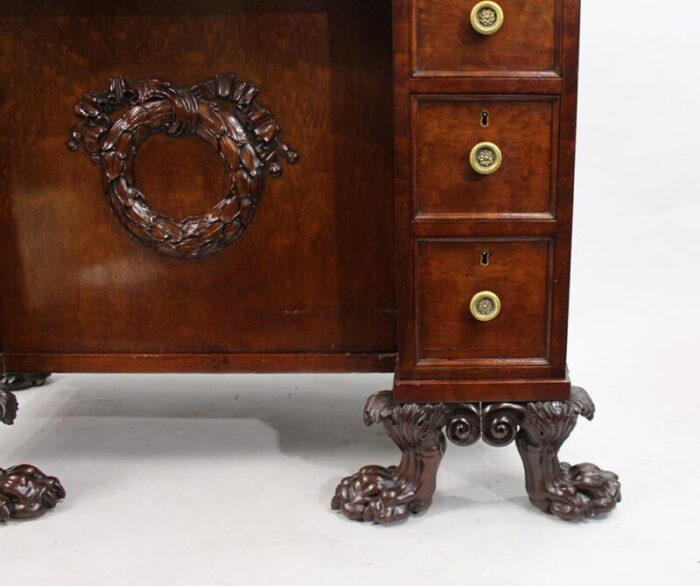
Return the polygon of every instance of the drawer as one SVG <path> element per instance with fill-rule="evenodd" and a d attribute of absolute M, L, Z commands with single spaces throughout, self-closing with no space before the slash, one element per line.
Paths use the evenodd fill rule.
<path fill-rule="evenodd" d="M 562 0 L 502 0 L 486 3 L 475 0 L 413 0 L 414 47 L 412 51 L 414 76 L 457 76 L 462 75 L 495 76 L 560 75 L 560 48 Z"/>
<path fill-rule="evenodd" d="M 549 348 L 552 239 L 419 240 L 416 245 L 416 317 L 418 366 L 434 366 L 447 361 L 449 366 L 471 366 L 496 366 L 521 363 L 529 365 L 548 364 Z"/>
<path fill-rule="evenodd" d="M 538 97 L 449 98 L 423 97 L 414 99 L 414 202 L 416 215 L 457 214 L 468 216 L 509 216 L 516 214 L 540 217 L 553 214 L 556 179 L 556 139 L 558 131 L 558 97 Z M 496 171 L 487 164 L 496 161 L 496 150 L 501 161 Z M 484 149 L 473 150 L 482 143 L 489 143 L 498 148 L 486 145 Z"/>

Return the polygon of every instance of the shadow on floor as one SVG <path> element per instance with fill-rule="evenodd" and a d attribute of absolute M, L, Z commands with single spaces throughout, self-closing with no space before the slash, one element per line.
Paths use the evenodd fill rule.
<path fill-rule="evenodd" d="M 184 463 L 204 457 L 225 462 L 227 458 L 279 458 L 280 453 L 289 459 L 299 459 L 323 468 L 319 473 L 319 499 L 326 505 L 341 475 L 353 472 L 360 466 L 374 463 L 386 465 L 398 463 L 400 453 L 379 425 L 367 429 L 362 420 L 362 409 L 367 395 L 391 386 L 391 376 L 381 375 L 100 375 L 66 375 L 53 377 L 48 385 L 19 394 L 20 404 L 27 402 L 26 417 L 48 419 L 30 439 L 23 442 L 16 455 L 41 465 L 60 459 L 90 461 L 117 458 L 134 460 L 153 459 L 173 459 Z M 450 486 L 468 486 L 435 502 L 434 513 L 469 506 L 477 501 L 508 500 L 527 507 L 519 460 L 514 449 L 498 450 L 479 444 L 467 449 L 450 446 L 440 472 L 442 478 L 448 476 Z M 282 458 L 282 465 L 295 466 Z"/>

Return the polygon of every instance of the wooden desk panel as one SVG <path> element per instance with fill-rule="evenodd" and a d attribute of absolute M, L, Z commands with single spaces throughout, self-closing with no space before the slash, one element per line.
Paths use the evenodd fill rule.
<path fill-rule="evenodd" d="M 308 0 L 169 2 L 125 2 L 115 4 L 35 0 L 5 3 L 0 8 L 3 56 L 0 87 L 4 127 L 0 140 L 0 274 L 0 337 L 8 368 L 110 369 L 108 355 L 114 355 L 114 370 L 161 370 L 164 355 L 199 354 L 203 360 L 186 362 L 191 370 L 271 369 L 270 360 L 254 359 L 255 354 L 281 355 L 280 369 L 366 369 L 387 368 L 385 359 L 365 359 L 364 355 L 396 352 L 395 255 L 393 220 L 391 10 L 389 2 L 345 2 Z M 99 170 L 83 155 L 71 154 L 65 146 L 75 120 L 72 109 L 84 92 L 99 90 L 116 74 L 131 79 L 160 78 L 184 87 L 230 70 L 261 89 L 260 103 L 272 110 L 287 141 L 301 156 L 280 180 L 270 179 L 255 220 L 240 240 L 219 254 L 197 261 L 167 258 L 132 241 L 109 212 L 101 192 Z M 223 170 L 213 151 L 194 137 L 177 140 L 158 134 L 145 142 L 136 159 L 136 180 L 153 207 L 179 217 L 203 212 L 221 198 Z M 353 354 L 344 364 L 337 356 Z M 29 355 L 43 355 L 33 363 Z"/>

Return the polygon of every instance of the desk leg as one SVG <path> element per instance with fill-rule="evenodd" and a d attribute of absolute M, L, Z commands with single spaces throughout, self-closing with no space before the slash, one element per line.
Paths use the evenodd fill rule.
<path fill-rule="evenodd" d="M 446 408 L 442 405 L 394 404 L 392 391 L 386 391 L 370 396 L 365 406 L 364 417 L 366 425 L 383 423 L 386 431 L 402 452 L 401 462 L 398 467 L 366 466 L 354 475 L 342 480 L 331 503 L 332 509 L 341 511 L 349 519 L 385 524 L 392 523 L 429 508 L 435 488 L 437 470 L 445 450 L 445 438 L 442 432 Z"/>
<path fill-rule="evenodd" d="M 532 504 L 541 510 L 565 520 L 574 521 L 597 516 L 612 511 L 621 500 L 621 486 L 616 474 L 602 470 L 593 464 L 585 463 L 573 466 L 559 461 L 557 453 L 573 430 L 580 414 L 589 420 L 593 419 L 595 408 L 591 398 L 585 390 L 573 387 L 569 401 L 533 402 L 522 405 L 504 404 L 492 404 L 484 407 L 483 418 L 483 437 L 486 442 L 497 447 L 515 441 L 525 469 L 526 488 Z"/>
<path fill-rule="evenodd" d="M 370 466 L 362 468 L 358 473 L 342 480 L 331 503 L 332 509 L 341 511 L 349 519 L 386 524 L 401 521 L 409 516 L 426 510 L 430 507 L 436 486 L 436 475 L 446 447 L 446 440 L 442 430 L 446 427 L 447 438 L 459 445 L 469 445 L 479 440 L 479 414 L 478 407 L 471 405 L 419 404 L 395 404 L 391 391 L 385 391 L 369 397 L 365 407 L 364 416 L 366 425 L 383 423 L 386 432 L 403 453 L 399 466 L 384 467 Z"/>
<path fill-rule="evenodd" d="M 30 518 L 38 516 L 49 509 L 53 509 L 59 500 L 65 497 L 65 492 L 58 479 L 47 476 L 38 469 L 30 465 L 25 464 L 5 469 L 0 468 L 0 522 L 6 521 L 12 518 Z M 0 389 L 0 422 L 10 425 L 14 422 L 18 407 L 16 398 L 14 394 L 4 389 Z"/>
<path fill-rule="evenodd" d="M 620 484 L 617 476 L 589 463 L 573 466 L 559 462 L 558 451 L 573 430 L 580 414 L 590 420 L 594 413 L 594 404 L 584 389 L 574 388 L 568 401 L 480 404 L 395 404 L 391 392 L 382 392 L 370 397 L 365 407 L 365 424 L 383 423 L 387 433 L 402 451 L 402 459 L 398 467 L 369 466 L 342 480 L 330 505 L 350 519 L 385 524 L 399 521 L 429 508 L 436 486 L 436 474 L 446 446 L 443 426 L 449 440 L 460 446 L 468 446 L 482 438 L 491 446 L 502 447 L 515 442 L 524 465 L 527 491 L 534 506 L 546 512 L 566 520 L 579 520 L 611 512 L 620 500 Z"/>

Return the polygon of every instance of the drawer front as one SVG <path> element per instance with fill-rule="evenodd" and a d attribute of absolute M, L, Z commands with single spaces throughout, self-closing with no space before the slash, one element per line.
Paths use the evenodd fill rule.
<path fill-rule="evenodd" d="M 556 137 L 558 130 L 558 98 L 545 96 L 533 98 L 504 97 L 494 98 L 417 98 L 414 102 L 414 186 L 416 215 L 457 214 L 471 216 L 552 215 L 556 170 Z M 495 160 L 491 146 L 486 145 L 484 153 L 477 149 L 473 157 L 474 148 L 487 143 L 495 146 L 502 160 L 495 171 L 487 165 Z"/>
<path fill-rule="evenodd" d="M 413 66 L 414 76 L 462 75 L 499 76 L 546 75 L 559 76 L 560 70 L 561 0 L 500 0 L 496 3 L 481 3 L 477 0 L 414 0 L 413 24 L 414 28 Z M 494 27 L 488 28 L 497 17 L 499 23 Z M 496 11 L 500 8 L 502 15 L 502 24 Z M 472 13 L 475 9 L 476 23 L 472 23 Z M 485 31 L 481 23 L 487 25 Z"/>
<path fill-rule="evenodd" d="M 417 357 L 419 366 L 439 366 L 439 362 L 448 361 L 450 366 L 494 366 L 510 364 L 548 365 L 551 304 L 550 300 L 552 239 L 508 239 L 466 240 L 420 240 L 417 244 L 416 267 Z"/>

